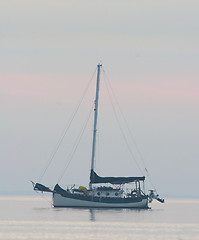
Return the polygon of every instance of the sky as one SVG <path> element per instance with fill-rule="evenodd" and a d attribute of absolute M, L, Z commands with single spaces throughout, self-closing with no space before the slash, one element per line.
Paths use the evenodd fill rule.
<path fill-rule="evenodd" d="M 1 150 L 0 155 L 0 194 L 15 194 L 31 192 L 31 185 L 29 180 L 38 181 L 65 127 L 70 119 L 91 77 L 92 83 L 73 123 L 52 163 L 41 180 L 49 186 L 55 185 L 69 160 L 72 147 L 87 118 L 94 100 L 96 75 L 92 77 L 98 63 L 102 61 L 103 69 L 100 90 L 99 122 L 96 161 L 96 171 L 103 176 L 121 176 L 142 175 L 146 166 L 150 174 L 150 179 L 162 196 L 175 197 L 199 197 L 199 193 L 196 185 L 198 181 L 199 155 L 198 141 L 199 135 L 199 28 L 198 1 L 193 0 L 143 1 L 131 0 L 73 1 L 37 0 L 33 1 L 17 0 L 1 0 L 0 5 L 0 111 L 1 116 L 0 133 Z M 75 183 L 88 186 L 91 153 L 93 118 L 91 116 L 81 142 L 60 183 L 64 185 Z M 126 126 L 123 128 L 137 162 L 143 170 L 140 172 L 125 145 L 124 136 L 119 129 L 106 88 L 106 80 L 110 82 L 132 134 L 133 139 Z M 120 120 L 124 122 L 120 115 Z"/>

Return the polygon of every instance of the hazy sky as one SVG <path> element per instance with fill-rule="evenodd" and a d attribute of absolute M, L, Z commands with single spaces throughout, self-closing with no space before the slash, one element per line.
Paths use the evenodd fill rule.
<path fill-rule="evenodd" d="M 172 0 L 162 1 L 155 0 L 131 1 L 106 0 L 96 1 L 37 0 L 33 1 L 21 0 L 1 0 L 0 5 L 0 111 L 1 116 L 0 133 L 1 150 L 0 155 L 0 193 L 30 190 L 29 180 L 37 181 L 43 170 L 63 130 L 78 102 L 82 93 L 91 77 L 98 62 L 102 61 L 104 70 L 113 87 L 138 146 L 147 166 L 154 184 L 163 196 L 199 196 L 198 187 L 199 149 L 198 145 L 199 131 L 199 1 Z M 100 101 L 99 135 L 96 171 L 102 175 L 142 175 L 136 167 L 126 150 L 123 137 L 118 130 L 116 121 L 112 118 L 113 112 L 105 90 L 105 85 L 102 78 Z M 80 112 L 53 163 L 46 173 L 43 182 L 51 187 L 56 183 L 63 168 L 68 161 L 68 156 L 78 133 L 84 123 L 92 105 L 95 89 L 95 77 L 89 91 L 89 97 L 83 102 Z M 65 185 L 72 183 L 88 184 L 91 153 L 92 117 L 81 143 L 60 184 Z M 138 162 L 140 157 L 135 152 Z M 132 149 L 136 150 L 132 143 Z"/>

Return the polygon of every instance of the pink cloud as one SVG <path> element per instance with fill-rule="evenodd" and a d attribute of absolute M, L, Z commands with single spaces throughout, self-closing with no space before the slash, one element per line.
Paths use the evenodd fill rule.
<path fill-rule="evenodd" d="M 123 98 L 128 99 L 140 99 L 150 101 L 156 100 L 157 101 L 192 101 L 199 100 L 199 86 L 192 81 L 187 81 L 181 82 L 177 80 L 172 80 L 174 81 L 168 80 L 170 81 L 166 80 L 164 81 L 160 81 L 163 83 L 158 86 L 156 86 L 148 83 L 146 84 L 135 84 L 132 82 L 118 82 L 115 84 L 115 88 L 120 90 L 116 92 Z"/>
<path fill-rule="evenodd" d="M 77 81 L 71 78 L 57 77 L 38 76 L 30 75 L 0 75 L 0 82 L 1 86 L 0 93 L 2 95 L 8 100 L 24 99 L 36 101 L 45 101 L 50 102 L 48 101 L 67 103 L 71 103 L 74 99 L 76 93 L 77 95 L 81 94 L 82 89 L 77 87 Z"/>
<path fill-rule="evenodd" d="M 86 78 L 77 79 L 69 77 L 54 77 L 30 75 L 0 75 L 0 85 L 1 83 L 0 94 L 8 101 L 14 101 L 17 99 L 21 99 L 33 101 L 55 102 L 67 104 L 76 103 L 82 94 L 83 90 L 88 82 Z M 164 79 L 138 84 L 133 81 L 122 81 L 118 79 L 114 81 L 111 81 L 113 89 L 114 89 L 118 98 L 121 103 L 139 101 L 140 103 L 157 102 L 167 102 L 169 103 L 179 101 L 199 101 L 199 88 L 197 85 L 197 81 L 191 80 L 188 81 L 179 79 Z M 102 88 L 100 93 L 105 99 L 106 97 L 105 90 Z M 91 90 L 93 91 L 95 87 L 95 81 L 93 81 L 93 87 Z"/>

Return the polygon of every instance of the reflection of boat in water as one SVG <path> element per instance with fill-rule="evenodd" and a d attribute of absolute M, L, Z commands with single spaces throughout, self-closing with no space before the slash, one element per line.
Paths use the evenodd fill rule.
<path fill-rule="evenodd" d="M 157 196 L 153 190 L 151 190 L 149 195 L 145 194 L 143 187 L 145 179 L 145 176 L 137 177 L 99 177 L 95 171 L 94 165 L 96 142 L 97 121 L 98 115 L 98 108 L 99 90 L 100 78 L 101 64 L 98 64 L 97 69 L 97 75 L 96 94 L 94 112 L 94 125 L 93 134 L 92 157 L 91 162 L 90 181 L 88 189 L 82 186 L 78 188 L 73 188 L 75 187 L 65 189 L 61 188 L 58 184 L 55 185 L 54 190 L 52 190 L 39 183 L 33 184 L 34 190 L 44 192 L 52 192 L 53 196 L 53 207 L 75 207 L 104 208 L 148 208 L 148 203 L 152 201 L 154 198 L 161 202 L 165 202 Z M 132 185 L 130 190 L 124 187 L 128 184 Z"/>

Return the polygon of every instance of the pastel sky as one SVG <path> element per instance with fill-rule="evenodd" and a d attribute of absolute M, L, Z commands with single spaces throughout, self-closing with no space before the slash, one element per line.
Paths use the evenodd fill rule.
<path fill-rule="evenodd" d="M 162 196 L 194 196 L 199 197 L 199 193 L 195 185 L 199 180 L 198 172 L 199 164 L 199 149 L 198 145 L 199 131 L 199 2 L 195 0 L 140 1 L 136 0 L 67 1 L 43 0 L 28 1 L 24 0 L 3 0 L 0 4 L 0 110 L 1 117 L 0 132 L 1 149 L 0 154 L 0 194 L 27 192 L 31 190 L 30 180 L 37 181 L 43 170 L 63 130 L 66 125 L 98 63 L 102 61 L 105 72 L 102 76 L 102 81 L 100 91 L 99 144 L 96 171 L 102 175 L 141 175 L 120 140 L 124 142 L 118 128 L 105 88 L 104 78 L 108 77 L 121 106 L 154 184 Z M 68 160 L 69 149 L 73 146 L 77 132 L 85 121 L 93 101 L 95 90 L 95 76 L 90 87 L 88 97 L 84 100 L 73 126 L 51 166 L 46 173 L 43 182 L 51 187 L 55 184 L 61 171 Z M 87 130 L 75 155 L 60 184 L 66 185 L 73 183 L 88 184 L 88 179 L 91 155 L 92 117 Z M 139 163 L 140 157 L 131 141 L 133 151 Z"/>

